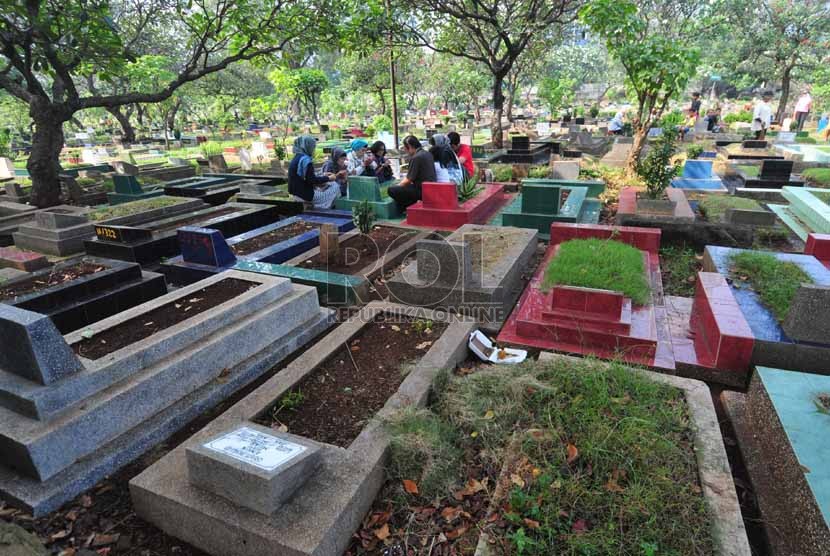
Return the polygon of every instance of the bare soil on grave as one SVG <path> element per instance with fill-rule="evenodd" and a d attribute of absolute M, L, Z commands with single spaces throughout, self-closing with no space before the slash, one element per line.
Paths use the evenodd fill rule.
<path fill-rule="evenodd" d="M 196 223 L 202 222 L 239 211 L 237 208 L 224 208 L 209 214 L 203 214 L 180 220 L 156 227 L 149 228 L 154 232 L 161 232 L 186 226 Z"/>
<path fill-rule="evenodd" d="M 323 260 L 320 254 L 300 263 L 300 267 L 345 274 L 350 274 L 373 264 L 383 257 L 389 254 L 390 250 L 401 246 L 408 238 L 418 233 L 413 231 L 389 227 L 377 226 L 372 229 L 368 235 L 362 234 L 350 238 L 338 245 L 338 250 L 333 259 L 327 262 Z"/>
<path fill-rule="evenodd" d="M 56 268 L 48 275 L 43 275 L 25 280 L 4 288 L 0 289 L 0 300 L 7 300 L 12 299 L 71 281 L 81 277 L 91 275 L 107 269 L 107 267 L 100 265 L 83 262 L 74 265 Z"/>
<path fill-rule="evenodd" d="M 446 328 L 446 324 L 433 322 L 427 330 L 423 328 L 425 321 L 381 314 L 377 317 L 296 386 L 259 417 L 258 423 L 325 443 L 347 448 L 360 433 L 368 422 L 397 390 L 405 378 L 406 362 L 416 361 L 425 354 Z"/>
<path fill-rule="evenodd" d="M 92 360 L 96 360 L 195 316 L 238 296 L 260 284 L 255 282 L 230 278 L 218 282 L 194 292 L 185 298 L 173 301 L 146 313 L 80 341 L 71 346 L 77 355 Z"/>
<path fill-rule="evenodd" d="M 301 221 L 301 220 L 246 240 L 231 246 L 231 250 L 238 256 L 250 254 L 307 232 L 321 227 L 321 223 Z"/>

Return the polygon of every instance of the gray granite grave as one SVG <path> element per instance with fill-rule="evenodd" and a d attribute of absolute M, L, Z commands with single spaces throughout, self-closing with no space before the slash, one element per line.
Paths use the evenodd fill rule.
<path fill-rule="evenodd" d="M 138 306 L 61 337 L 48 319 L 24 310 L 0 306 L 0 329 L 18 332 L 0 334 L 0 414 L 0 496 L 39 515 L 52 510 L 126 464 L 240 388 L 251 382 L 329 326 L 332 311 L 320 308 L 314 288 L 293 284 L 287 279 L 230 270 Z M 112 351 L 89 358 L 82 356 L 95 342 L 96 334 L 117 333 L 120 325 L 146 318 L 155 310 L 197 298 L 204 289 L 225 280 L 240 280 L 253 286 L 230 300 Z M 37 323 L 30 333 L 24 333 L 22 327 Z M 24 346 L 24 355 L 11 355 Z"/>
<path fill-rule="evenodd" d="M 579 179 L 580 165 L 579 161 L 557 161 L 553 163 L 553 171 L 552 178 L 554 179 L 571 180 L 575 180 Z"/>
<path fill-rule="evenodd" d="M 403 406 L 425 406 L 436 379 L 441 373 L 453 368 L 468 356 L 467 338 L 476 325 L 472 320 L 416 307 L 408 307 L 382 302 L 372 302 L 363 309 L 359 318 L 350 319 L 339 326 L 266 382 L 182 444 L 129 482 L 134 507 L 138 515 L 172 535 L 216 556 L 332 556 L 342 554 L 372 504 L 384 481 L 384 468 L 388 455 L 389 442 L 381 421 Z M 284 503 L 267 515 L 193 484 L 188 475 L 188 452 L 242 427 L 249 427 L 281 397 L 341 349 L 344 344 L 360 332 L 379 313 L 447 322 L 448 326 L 410 370 L 397 391 L 347 448 L 326 444 L 320 444 L 321 464 L 316 471 L 305 476 L 306 482 Z"/>
<path fill-rule="evenodd" d="M 37 212 L 33 222 L 22 225 L 13 235 L 15 245 L 20 248 L 57 256 L 65 256 L 84 251 L 83 242 L 94 235 L 94 225 L 88 221 L 87 213 L 89 209 L 63 205 L 42 210 Z"/>
<path fill-rule="evenodd" d="M 138 176 L 140 171 L 139 167 L 133 164 L 123 161 L 119 160 L 115 160 L 110 163 L 118 175 L 123 175 Z"/>
<path fill-rule="evenodd" d="M 486 330 L 498 331 L 515 303 L 524 286 L 522 275 L 536 251 L 538 240 L 538 231 L 529 229 L 465 224 L 444 240 L 423 240 L 416 243 L 417 256 L 387 281 L 391 300 L 411 305 L 444 308 L 454 312 L 473 315 Z"/>
<path fill-rule="evenodd" d="M 14 182 L 5 184 L 5 193 L 6 191 L 5 199 L 10 202 L 23 204 L 28 203 L 30 196 L 25 192 L 20 184 Z"/>
<path fill-rule="evenodd" d="M 782 324 L 782 328 L 790 338 L 798 341 L 818 343 L 827 343 L 830 338 L 830 287 L 811 284 L 802 284 L 797 291 L 791 303 L 787 316 Z"/>

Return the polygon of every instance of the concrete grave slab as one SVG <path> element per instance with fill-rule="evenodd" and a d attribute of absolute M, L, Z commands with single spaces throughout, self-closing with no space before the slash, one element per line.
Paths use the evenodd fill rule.
<path fill-rule="evenodd" d="M 69 499 L 134 458 L 222 399 L 261 375 L 330 324 L 331 312 L 319 308 L 314 289 L 291 284 L 288 280 L 249 273 L 231 271 L 90 325 L 88 330 L 72 333 L 43 347 L 65 346 L 80 368 L 62 379 L 46 386 L 0 371 L 0 492 L 5 498 L 40 515 Z M 88 360 L 79 346 L 134 319 L 140 319 L 158 309 L 180 303 L 227 279 L 251 285 L 249 290 L 206 311 L 97 358 Z"/>
<path fill-rule="evenodd" d="M 29 273 L 51 265 L 43 254 L 22 250 L 15 247 L 0 247 L 0 267 L 5 268 L 13 268 Z"/>
<path fill-rule="evenodd" d="M 131 481 L 130 488 L 134 506 L 141 517 L 176 537 L 217 556 L 324 555 L 342 554 L 383 483 L 388 441 L 380 424 L 383 417 L 404 406 L 421 406 L 425 404 L 436 377 L 467 357 L 466 341 L 475 324 L 470 320 L 420 308 L 373 302 L 364 308 L 359 319 L 352 319 L 338 327 L 269 380 L 181 445 Z M 397 391 L 347 448 L 324 444 L 321 448 L 321 466 L 294 495 L 268 516 L 192 485 L 187 479 L 187 450 L 210 441 L 223 433 L 247 426 L 357 334 L 375 315 L 381 312 L 446 322 L 450 325 L 415 365 Z"/>
<path fill-rule="evenodd" d="M 83 242 L 94 235 L 94 226 L 90 223 L 87 214 L 89 209 L 64 205 L 37 211 L 34 222 L 21 225 L 13 235 L 16 246 L 20 248 L 57 256 L 66 256 L 83 251 Z"/>

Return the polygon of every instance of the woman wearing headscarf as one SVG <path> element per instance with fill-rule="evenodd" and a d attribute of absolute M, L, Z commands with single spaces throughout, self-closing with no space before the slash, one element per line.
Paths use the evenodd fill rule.
<path fill-rule="evenodd" d="M 317 140 L 307 134 L 299 137 L 294 141 L 293 148 L 294 157 L 289 165 L 288 180 L 289 192 L 298 200 L 313 203 L 314 208 L 329 209 L 340 195 L 339 185 L 335 182 L 336 178 L 335 174 L 331 173 L 321 176 L 315 175 L 313 163 L 313 158 Z"/>
<path fill-rule="evenodd" d="M 323 174 L 334 174 L 336 177 L 336 181 L 340 188 L 341 196 L 347 195 L 347 178 L 348 172 L 347 168 L 348 160 L 347 154 L 344 149 L 337 147 L 333 147 L 329 160 L 323 164 L 322 171 Z"/>
<path fill-rule="evenodd" d="M 375 166 L 374 174 L 381 183 L 392 180 L 394 177 L 390 162 L 386 157 L 386 145 L 381 141 L 376 141 L 369 147 L 369 151 L 372 153 Z"/>
<path fill-rule="evenodd" d="M 433 157 L 436 171 L 436 177 L 438 182 L 454 182 L 463 181 L 463 174 L 460 180 L 456 179 L 460 169 L 460 165 L 451 145 L 449 138 L 443 134 L 435 134 L 428 140 L 432 146 L 429 150 Z"/>
<path fill-rule="evenodd" d="M 350 143 L 350 151 L 348 155 L 348 171 L 349 175 L 361 176 L 359 175 L 374 176 L 374 171 L 376 167 L 373 157 L 368 151 L 368 143 L 364 139 L 356 138 Z"/>

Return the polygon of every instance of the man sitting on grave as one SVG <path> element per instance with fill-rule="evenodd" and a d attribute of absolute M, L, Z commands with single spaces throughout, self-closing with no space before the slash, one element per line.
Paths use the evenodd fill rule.
<path fill-rule="evenodd" d="M 435 182 L 436 178 L 434 160 L 431 154 L 422 148 L 420 141 L 414 136 L 410 135 L 405 138 L 403 144 L 403 149 L 410 159 L 407 175 L 397 186 L 390 186 L 387 193 L 396 203 L 400 211 L 404 212 L 407 207 L 422 199 L 422 183 L 427 182 Z"/>
<path fill-rule="evenodd" d="M 773 96 L 772 91 L 765 91 L 762 96 L 762 100 L 756 103 L 754 110 L 753 119 L 751 126 L 751 130 L 755 133 L 755 140 L 764 140 L 768 129 L 772 121 L 772 108 L 770 102 Z"/>
<path fill-rule="evenodd" d="M 289 192 L 294 196 L 295 200 L 312 203 L 315 208 L 329 209 L 340 196 L 340 188 L 336 181 L 336 175 L 332 173 L 321 176 L 315 175 L 313 162 L 313 158 L 316 146 L 316 139 L 308 135 L 303 135 L 296 138 L 293 147 L 294 157 L 289 165 L 288 180 Z"/>

